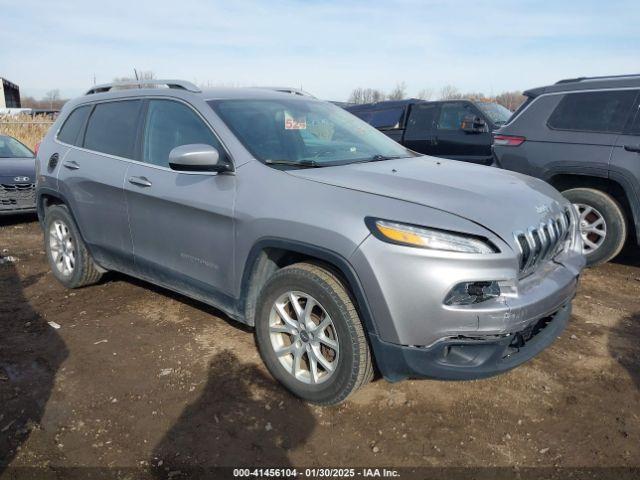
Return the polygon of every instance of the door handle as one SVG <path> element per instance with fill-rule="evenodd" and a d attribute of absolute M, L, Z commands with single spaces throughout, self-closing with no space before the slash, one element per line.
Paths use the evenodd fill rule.
<path fill-rule="evenodd" d="M 140 177 L 131 177 L 128 179 L 129 183 L 139 186 L 144 187 L 148 187 L 152 186 L 152 182 L 149 181 L 146 177 L 142 176 Z"/>
<path fill-rule="evenodd" d="M 640 145 L 624 145 L 624 148 L 626 151 L 640 153 Z"/>
<path fill-rule="evenodd" d="M 68 169 L 72 170 L 76 170 L 80 168 L 79 164 L 77 162 L 73 161 L 68 161 L 68 160 L 63 162 L 63 166 Z"/>

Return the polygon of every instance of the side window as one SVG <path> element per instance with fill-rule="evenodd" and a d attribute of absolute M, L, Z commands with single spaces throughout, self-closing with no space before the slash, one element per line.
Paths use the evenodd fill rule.
<path fill-rule="evenodd" d="M 138 120 L 141 104 L 141 100 L 124 100 L 97 104 L 89 119 L 84 141 L 85 148 L 99 152 L 133 159 L 135 155 L 135 143 L 137 131 Z"/>
<path fill-rule="evenodd" d="M 636 110 L 635 119 L 631 127 L 630 132 L 633 135 L 640 135 L 640 107 Z"/>
<path fill-rule="evenodd" d="M 633 90 L 624 90 L 620 91 L 607 91 L 574 93 L 566 94 L 552 113 L 547 123 L 550 128 L 563 130 L 586 131 L 608 133 L 620 133 L 624 127 L 637 92 Z"/>
<path fill-rule="evenodd" d="M 71 145 L 79 145 L 79 134 L 86 121 L 88 115 L 92 106 L 87 105 L 74 109 L 67 118 L 58 134 L 58 140 Z"/>
<path fill-rule="evenodd" d="M 462 120 L 466 115 L 474 113 L 468 104 L 460 103 L 444 103 L 441 107 L 440 114 L 437 123 L 437 129 L 449 131 L 461 129 Z"/>
<path fill-rule="evenodd" d="M 410 140 L 418 140 L 423 139 L 432 131 L 438 109 L 437 104 L 417 104 L 412 107 L 407 124 L 405 135 L 405 139 Z"/>
<path fill-rule="evenodd" d="M 371 111 L 358 111 L 354 112 L 350 111 L 350 113 L 351 113 L 362 120 L 368 123 L 370 123 L 371 117 Z"/>
<path fill-rule="evenodd" d="M 222 158 L 224 150 L 211 130 L 191 108 L 179 102 L 168 100 L 150 100 L 148 108 L 143 147 L 143 162 L 165 167 L 169 166 L 168 160 L 170 151 L 176 147 L 191 144 L 206 144 L 217 148 Z"/>
<path fill-rule="evenodd" d="M 400 108 L 396 108 L 394 109 L 388 109 L 378 110 L 371 112 L 371 116 L 368 120 L 368 123 L 374 127 L 380 129 L 398 128 L 401 121 L 404 109 Z"/>

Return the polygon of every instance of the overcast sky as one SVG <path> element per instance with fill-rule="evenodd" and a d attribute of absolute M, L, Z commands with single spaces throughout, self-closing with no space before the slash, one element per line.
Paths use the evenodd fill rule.
<path fill-rule="evenodd" d="M 257 85 L 302 87 L 319 97 L 345 101 L 353 88 L 359 86 L 391 90 L 397 82 L 405 81 L 410 96 L 427 87 L 436 93 L 447 83 L 464 90 L 495 94 L 505 90 L 521 90 L 573 76 L 640 73 L 640 0 L 599 1 L 490 1 L 476 0 L 436 1 L 398 0 L 373 1 L 215 0 L 82 0 L 0 0 L 0 75 L 20 85 L 22 95 L 42 96 L 48 90 L 59 89 L 64 97 L 79 95 L 96 81 L 102 83 L 133 74 L 133 68 L 153 71 L 157 78 L 179 78 L 210 85 L 243 86 Z"/>

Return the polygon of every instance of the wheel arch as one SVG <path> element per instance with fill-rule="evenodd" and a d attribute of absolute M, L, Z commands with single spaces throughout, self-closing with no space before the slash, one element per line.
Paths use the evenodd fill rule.
<path fill-rule="evenodd" d="M 366 333 L 376 333 L 372 315 L 363 287 L 355 271 L 347 259 L 338 253 L 315 245 L 278 238 L 265 238 L 258 241 L 251 249 L 244 267 L 241 283 L 241 291 L 238 303 L 238 310 L 243 313 L 244 318 L 249 325 L 255 325 L 255 310 L 256 302 L 262 288 L 274 272 L 289 265 L 303 261 L 319 264 L 332 270 L 347 286 L 365 327 Z"/>
<path fill-rule="evenodd" d="M 604 177 L 596 175 L 589 175 L 574 173 L 559 172 L 548 177 L 546 181 L 559 191 L 562 191 L 574 188 L 590 188 L 600 190 L 610 195 L 619 203 L 623 210 L 627 221 L 628 231 L 633 232 L 637 243 L 640 238 L 640 208 L 632 185 L 623 177 L 619 177 L 613 174 L 609 177 Z"/>
<path fill-rule="evenodd" d="M 39 221 L 44 230 L 45 213 L 47 209 L 55 205 L 62 205 L 66 207 L 88 251 L 92 253 L 89 245 L 87 242 L 81 226 L 78 222 L 65 196 L 58 191 L 47 188 L 43 188 L 38 190 L 36 201 L 36 208 Z"/>

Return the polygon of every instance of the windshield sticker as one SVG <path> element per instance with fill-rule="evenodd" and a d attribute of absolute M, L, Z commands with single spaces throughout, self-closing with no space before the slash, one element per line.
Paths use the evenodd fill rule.
<path fill-rule="evenodd" d="M 284 115 L 285 130 L 306 130 L 306 116 L 295 117 L 285 110 Z"/>

